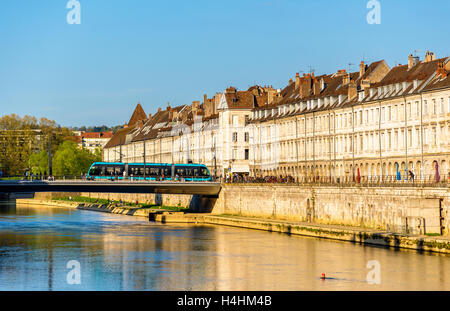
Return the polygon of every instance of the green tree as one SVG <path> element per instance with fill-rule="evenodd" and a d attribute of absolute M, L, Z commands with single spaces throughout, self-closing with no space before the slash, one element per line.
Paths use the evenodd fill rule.
<path fill-rule="evenodd" d="M 40 151 L 42 152 L 32 154 L 30 157 L 29 162 L 29 166 L 34 174 L 40 174 L 44 176 L 47 174 L 48 168 L 48 153 L 45 151 Z"/>
<path fill-rule="evenodd" d="M 94 154 L 89 151 L 90 150 L 80 148 L 72 141 L 64 141 L 58 148 L 56 152 L 52 162 L 54 173 L 55 175 L 66 176 L 71 175 L 76 176 L 87 173 L 88 170 L 92 163 L 97 161 L 101 161 L 101 153 L 97 152 Z"/>

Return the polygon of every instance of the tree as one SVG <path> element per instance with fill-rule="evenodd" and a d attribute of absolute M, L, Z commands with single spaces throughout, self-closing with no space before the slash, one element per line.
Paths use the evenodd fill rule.
<path fill-rule="evenodd" d="M 32 154 L 30 157 L 29 162 L 29 168 L 31 168 L 31 170 L 35 175 L 40 174 L 44 176 L 47 174 L 48 168 L 48 154 L 45 150 L 41 151 L 42 152 Z"/>
<path fill-rule="evenodd" d="M 43 171 L 44 153 L 48 153 L 49 145 L 49 140 L 52 136 L 52 154 L 55 154 L 58 146 L 72 134 L 68 129 L 57 125 L 55 121 L 44 118 L 37 120 L 35 117 L 26 115 L 22 118 L 14 113 L 10 115 L 6 115 L 0 118 L 0 170 L 9 175 L 23 175 L 26 170 L 32 168 L 32 170 Z M 48 166 L 44 171 L 48 171 Z"/>
<path fill-rule="evenodd" d="M 101 161 L 101 153 L 99 157 L 99 153 L 93 154 L 88 150 L 79 148 L 75 142 L 71 141 L 64 141 L 58 148 L 56 152 L 52 162 L 55 175 L 66 176 L 70 175 L 75 176 L 86 173 L 89 169 L 93 162 Z"/>

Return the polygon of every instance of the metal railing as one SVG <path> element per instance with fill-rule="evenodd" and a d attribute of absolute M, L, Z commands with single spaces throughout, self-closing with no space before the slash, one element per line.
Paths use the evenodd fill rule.
<path fill-rule="evenodd" d="M 291 176 L 269 176 L 261 177 L 235 176 L 231 178 L 225 178 L 223 183 L 230 184 L 247 184 L 251 183 L 258 184 L 281 184 L 304 185 L 337 186 L 345 187 L 348 186 L 375 187 L 450 187 L 450 176 L 436 178 L 436 175 L 426 175 L 421 178 L 413 177 L 405 178 L 394 175 L 382 176 L 337 177 L 323 176 L 295 178 Z"/>

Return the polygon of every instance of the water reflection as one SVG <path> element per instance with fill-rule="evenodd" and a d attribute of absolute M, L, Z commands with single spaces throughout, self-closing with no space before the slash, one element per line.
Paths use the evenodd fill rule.
<path fill-rule="evenodd" d="M 337 242 L 226 227 L 156 224 L 139 218 L 60 208 L 18 206 L 14 213 L 0 208 L 0 290 L 450 290 L 450 256 L 421 254 L 411 251 L 396 251 Z M 378 260 L 381 265 L 381 285 L 370 285 L 366 283 L 367 263 L 371 260 Z M 81 265 L 81 285 L 69 285 L 66 281 L 68 270 L 65 265 L 71 260 L 78 260 Z M 321 272 L 334 279 L 320 280 Z"/>

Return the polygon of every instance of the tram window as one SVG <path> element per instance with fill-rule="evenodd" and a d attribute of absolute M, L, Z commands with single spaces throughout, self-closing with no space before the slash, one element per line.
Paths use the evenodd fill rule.
<path fill-rule="evenodd" d="M 159 176 L 159 168 L 157 167 L 150 167 L 149 172 L 150 170 L 149 175 L 152 176 Z"/>
<path fill-rule="evenodd" d="M 165 176 L 169 176 L 170 174 L 170 172 L 168 168 L 165 167 L 161 169 L 161 173 L 165 175 Z"/>
<path fill-rule="evenodd" d="M 90 175 L 96 176 L 100 175 L 101 171 L 100 167 L 98 166 L 93 166 L 90 171 Z"/>
<path fill-rule="evenodd" d="M 114 167 L 110 166 L 107 166 L 106 168 L 106 172 L 108 176 L 110 175 L 114 175 Z"/>
<path fill-rule="evenodd" d="M 206 168 L 202 168 L 201 171 L 201 176 L 209 176 L 208 170 Z"/>
<path fill-rule="evenodd" d="M 115 172 L 114 173 L 118 175 L 122 175 L 124 170 L 124 167 L 120 166 L 116 166 L 115 168 Z"/>

